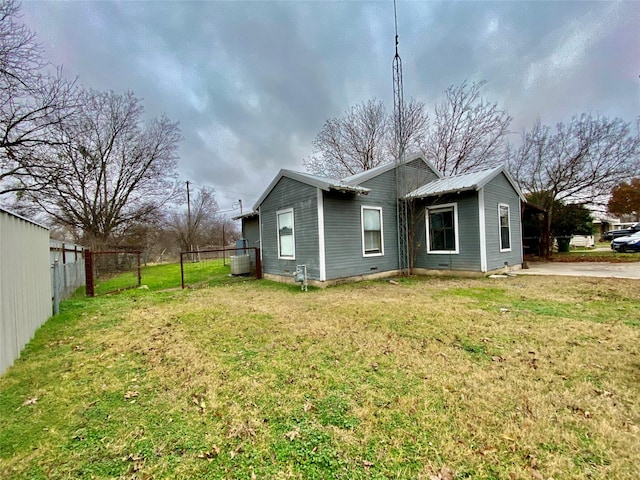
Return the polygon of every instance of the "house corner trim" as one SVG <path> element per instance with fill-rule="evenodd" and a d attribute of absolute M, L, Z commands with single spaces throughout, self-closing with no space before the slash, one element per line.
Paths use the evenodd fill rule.
<path fill-rule="evenodd" d="M 481 272 L 488 272 L 487 261 L 487 253 L 486 230 L 485 205 L 484 190 L 484 186 L 478 190 L 479 228 L 480 254 Z"/>
<path fill-rule="evenodd" d="M 325 245 L 324 215 L 323 192 L 321 188 L 317 188 L 317 204 L 318 226 L 319 263 L 319 278 L 321 282 L 326 281 L 326 268 Z"/>

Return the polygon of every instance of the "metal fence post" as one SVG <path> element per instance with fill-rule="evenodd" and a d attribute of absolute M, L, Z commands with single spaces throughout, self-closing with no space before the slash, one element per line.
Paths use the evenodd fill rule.
<path fill-rule="evenodd" d="M 60 287 L 59 274 L 59 262 L 57 258 L 54 260 L 53 267 L 53 315 L 57 315 L 59 312 L 60 295 L 59 292 Z"/>
<path fill-rule="evenodd" d="M 256 279 L 260 280 L 261 279 L 263 278 L 262 270 L 262 266 L 260 252 L 260 248 L 255 247 L 255 252 L 256 260 L 255 258 L 256 268 Z"/>
<path fill-rule="evenodd" d="M 180 258 L 181 278 L 181 284 L 183 290 L 185 287 L 184 274 L 184 270 L 183 253 L 185 252 L 181 252 L 180 254 Z"/>
<path fill-rule="evenodd" d="M 95 295 L 94 283 L 93 266 L 93 258 L 92 251 L 88 249 L 84 250 L 85 258 L 85 272 L 86 294 L 87 296 L 94 297 Z"/>

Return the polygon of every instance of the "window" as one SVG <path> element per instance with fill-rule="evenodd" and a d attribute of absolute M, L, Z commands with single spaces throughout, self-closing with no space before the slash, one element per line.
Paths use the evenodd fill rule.
<path fill-rule="evenodd" d="M 383 240 L 382 217 L 382 212 L 381 208 L 373 207 L 362 207 L 362 227 L 363 249 L 363 256 L 370 256 L 383 255 Z"/>
<path fill-rule="evenodd" d="M 293 209 L 289 209 L 285 210 L 279 211 L 277 213 L 278 243 L 278 254 L 279 258 L 288 259 L 295 259 L 295 245 Z"/>
<path fill-rule="evenodd" d="M 427 219 L 427 249 L 429 253 L 458 253 L 458 237 L 457 233 L 458 227 L 457 204 L 447 204 L 428 208 L 426 217 Z"/>
<path fill-rule="evenodd" d="M 499 204 L 498 207 L 499 217 L 500 239 L 500 251 L 510 251 L 510 223 L 509 206 L 505 204 Z"/>

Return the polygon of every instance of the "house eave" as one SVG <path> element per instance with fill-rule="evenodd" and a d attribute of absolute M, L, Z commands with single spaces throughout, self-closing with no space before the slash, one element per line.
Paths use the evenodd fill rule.
<path fill-rule="evenodd" d="M 356 187 L 344 185 L 330 185 L 327 191 L 335 191 L 341 193 L 349 193 L 367 195 L 369 194 L 371 190 L 367 188 L 361 187 Z"/>
<path fill-rule="evenodd" d="M 260 214 L 256 211 L 252 211 L 236 216 L 230 218 L 233 220 L 240 220 L 247 219 L 255 217 L 256 217 Z"/>
<path fill-rule="evenodd" d="M 323 178 L 285 169 L 282 168 L 253 206 L 253 210 L 256 211 L 265 199 L 281 179 L 285 177 L 313 187 L 319 188 L 324 191 L 335 191 L 344 193 L 363 194 L 368 194 L 371 189 L 354 185 L 350 185 L 342 181 L 329 178 Z"/>
<path fill-rule="evenodd" d="M 446 190 L 428 193 L 423 194 L 411 195 L 407 195 L 403 198 L 407 200 L 414 199 L 422 199 L 434 197 L 439 197 L 445 195 L 461 193 L 469 191 L 477 191 L 481 188 L 475 185 L 469 187 L 454 189 Z"/>

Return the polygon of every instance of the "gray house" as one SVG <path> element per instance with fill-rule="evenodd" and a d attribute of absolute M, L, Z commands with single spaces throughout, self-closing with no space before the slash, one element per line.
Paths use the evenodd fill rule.
<path fill-rule="evenodd" d="M 321 285 L 340 281 L 396 275 L 399 269 L 397 220 L 396 167 L 392 162 L 353 176 L 338 180 L 282 169 L 254 205 L 254 211 L 241 217 L 243 234 L 250 246 L 261 246 L 263 273 L 266 278 L 291 282 L 297 265 L 306 265 L 309 282 Z M 409 204 L 410 246 L 414 274 L 452 271 L 486 273 L 508 267 L 517 268 L 522 264 L 520 205 L 524 198 L 511 177 L 503 167 L 446 178 L 420 155 L 406 159 L 399 171 L 403 174 L 401 196 Z"/>

